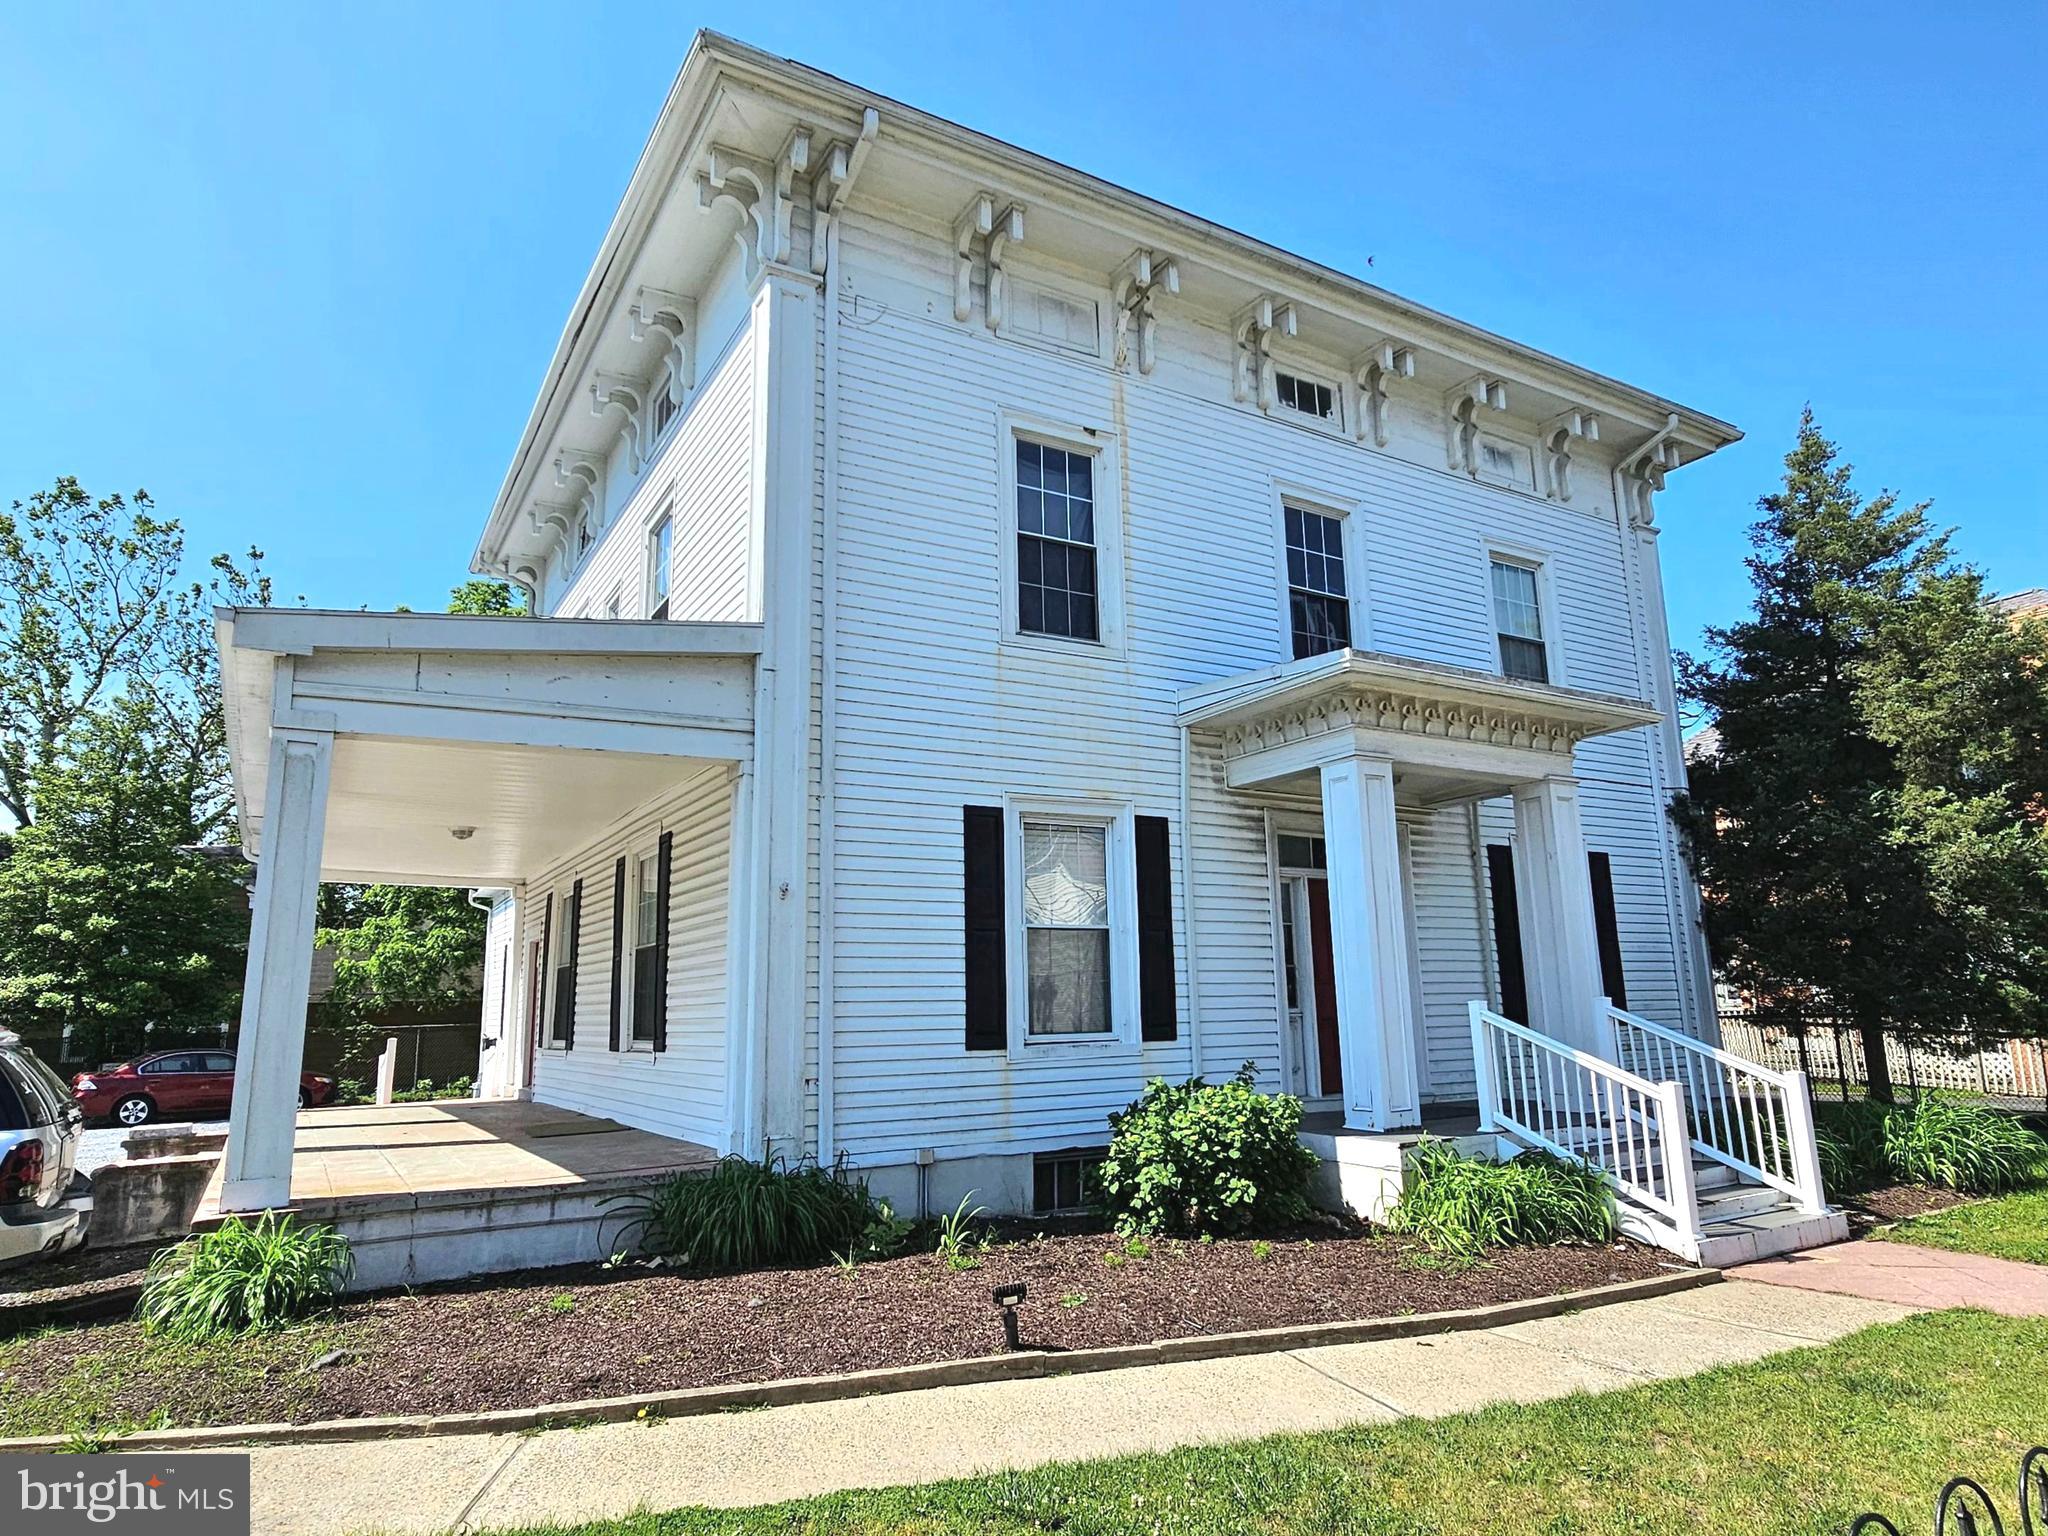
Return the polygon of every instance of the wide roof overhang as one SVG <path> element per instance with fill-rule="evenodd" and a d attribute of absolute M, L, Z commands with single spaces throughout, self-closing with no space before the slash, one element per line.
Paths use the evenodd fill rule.
<path fill-rule="evenodd" d="M 759 625 L 516 618 L 241 608 L 215 612 L 228 743 L 244 847 L 260 857 L 274 731 L 329 732 L 333 740 L 322 862 L 325 879 L 472 886 L 514 885 L 601 832 L 633 808 L 698 774 L 752 761 L 754 663 L 761 646 Z"/>

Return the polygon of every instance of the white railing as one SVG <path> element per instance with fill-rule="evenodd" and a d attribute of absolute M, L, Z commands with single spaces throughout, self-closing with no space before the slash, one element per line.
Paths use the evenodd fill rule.
<path fill-rule="evenodd" d="M 1700 1229 L 1685 1098 L 1677 1082 L 1657 1082 L 1503 1017 L 1474 1000 L 1470 1006 L 1481 1132 L 1501 1134 L 1597 1168 L 1628 1201 L 1662 1219 L 1681 1253 L 1697 1257 Z"/>
<path fill-rule="evenodd" d="M 1803 1072 L 1774 1070 L 1610 1005 L 1605 1011 L 1614 1035 L 1615 1061 L 1647 1078 L 1676 1083 L 1684 1096 L 1693 1148 L 1705 1157 L 1794 1197 L 1802 1209 L 1815 1214 L 1826 1211 L 1807 1077 Z"/>

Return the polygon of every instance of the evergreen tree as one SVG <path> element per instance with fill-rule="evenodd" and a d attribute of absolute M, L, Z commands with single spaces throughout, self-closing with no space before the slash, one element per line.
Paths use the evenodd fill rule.
<path fill-rule="evenodd" d="M 1682 662 L 1684 692 L 1711 711 L 1719 743 L 1691 772 L 1691 792 L 1672 807 L 1703 890 L 1708 938 L 1727 977 L 1770 1006 L 1846 1018 L 1862 1037 L 1873 1096 L 1892 1097 L 1883 1046 L 1886 1029 L 1909 1036 L 2039 1032 L 2048 985 L 2048 819 L 2041 816 L 2048 691 L 2028 637 L 1983 608 L 1980 578 L 1951 560 L 1946 536 L 1932 531 L 1924 505 L 1904 507 L 1888 492 L 1865 503 L 1809 413 L 1803 417 L 1781 490 L 1762 499 L 1748 564 L 1756 597 L 1750 619 L 1708 632 L 1711 659 Z"/>

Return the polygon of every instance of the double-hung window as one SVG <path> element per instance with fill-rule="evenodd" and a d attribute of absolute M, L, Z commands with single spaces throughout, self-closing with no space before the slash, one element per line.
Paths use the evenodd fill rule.
<path fill-rule="evenodd" d="M 1022 822 L 1023 919 L 1026 942 L 1026 1038 L 1105 1036 L 1113 1031 L 1111 959 L 1110 829 L 1108 825 L 1027 817 Z"/>
<path fill-rule="evenodd" d="M 655 1042 L 661 1002 L 656 991 L 660 985 L 658 903 L 659 861 L 652 852 L 634 860 L 632 885 L 629 890 L 631 946 L 628 953 L 630 984 L 627 989 L 631 1041 L 636 1045 L 651 1045 Z"/>
<path fill-rule="evenodd" d="M 1017 625 L 1021 633 L 1093 642 L 1101 640 L 1098 552 L 1095 523 L 1095 463 L 1092 454 L 1019 436 L 1015 440 Z"/>
<path fill-rule="evenodd" d="M 554 968 L 549 1042 L 557 1047 L 573 1044 L 576 996 L 578 932 L 580 921 L 580 883 L 570 895 L 555 898 L 555 914 L 553 924 Z"/>
<path fill-rule="evenodd" d="M 647 614 L 650 619 L 667 619 L 669 612 L 672 542 L 672 518 L 664 514 L 649 532 L 647 556 Z"/>
<path fill-rule="evenodd" d="M 1292 654 L 1298 659 L 1348 647 L 1351 643 L 1350 614 L 1344 560 L 1342 519 L 1288 504 L 1284 510 Z"/>
<path fill-rule="evenodd" d="M 1492 597 L 1502 673 L 1509 678 L 1540 683 L 1550 682 L 1550 669 L 1543 626 L 1538 569 L 1526 564 L 1495 557 L 1491 560 Z"/>

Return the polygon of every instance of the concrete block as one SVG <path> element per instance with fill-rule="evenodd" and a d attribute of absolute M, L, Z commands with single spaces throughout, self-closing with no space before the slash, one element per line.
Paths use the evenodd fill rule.
<path fill-rule="evenodd" d="M 109 1247 L 188 1234 L 202 1197 L 221 1157 L 217 1151 L 112 1163 L 101 1167 L 90 1177 L 95 1201 L 89 1237 L 96 1247 Z"/>

